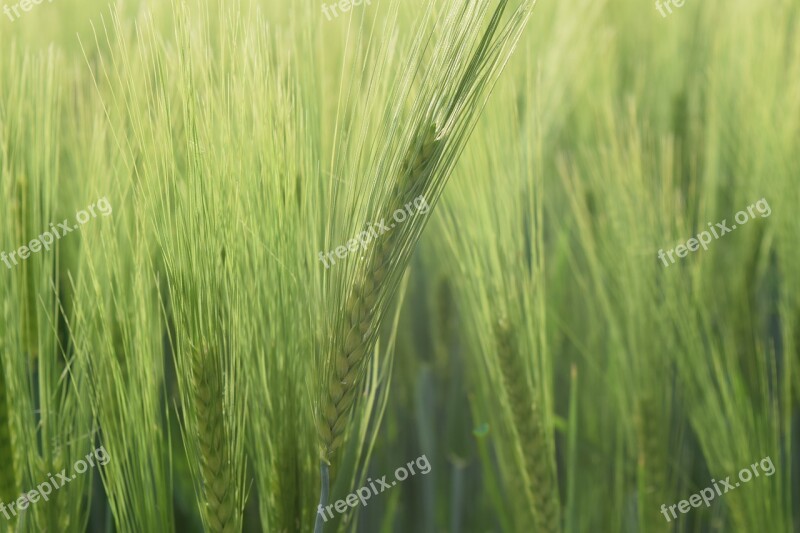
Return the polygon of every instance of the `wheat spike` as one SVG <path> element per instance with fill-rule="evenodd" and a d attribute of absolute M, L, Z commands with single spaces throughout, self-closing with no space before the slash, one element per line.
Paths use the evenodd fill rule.
<path fill-rule="evenodd" d="M 560 532 L 560 513 L 557 483 L 550 458 L 550 449 L 543 426 L 543 421 L 536 402 L 514 341 L 513 334 L 506 320 L 501 320 L 496 323 L 495 332 L 498 359 L 504 385 L 516 430 L 521 444 L 524 466 L 528 480 L 528 484 L 534 507 L 533 512 L 537 526 L 536 530 L 542 532 Z"/>
<path fill-rule="evenodd" d="M 210 350 L 193 350 L 192 371 L 192 388 L 196 412 L 197 438 L 200 455 L 200 470 L 204 487 L 205 503 L 205 511 L 209 529 L 216 533 L 232 533 L 238 530 L 233 478 L 229 461 L 230 451 L 227 446 L 224 422 L 222 377 L 212 363 Z"/>
<path fill-rule="evenodd" d="M 390 231 L 378 237 L 374 249 L 374 253 L 352 286 L 345 304 L 345 314 L 339 334 L 335 336 L 333 351 L 334 371 L 328 378 L 321 416 L 318 420 L 318 428 L 325 459 L 330 458 L 343 443 L 347 420 L 357 392 L 356 385 L 368 358 L 373 336 L 377 328 L 377 304 L 385 283 L 393 271 L 392 261 L 396 259 L 396 249 L 403 233 L 399 231 Z M 413 197 L 423 187 L 431 169 L 437 143 L 435 127 L 431 126 L 423 143 L 418 151 L 413 151 L 403 162 L 400 180 L 395 183 L 388 201 L 386 213 L 391 213 Z"/>

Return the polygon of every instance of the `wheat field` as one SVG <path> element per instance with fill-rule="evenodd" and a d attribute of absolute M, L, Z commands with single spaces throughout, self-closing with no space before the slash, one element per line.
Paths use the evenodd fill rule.
<path fill-rule="evenodd" d="M 104 1 L 96 0 L 0 0 L 0 528 L 0 532 L 238 532 L 800 533 L 800 368 L 800 217 L 800 4 L 795 0 L 576 0 Z"/>

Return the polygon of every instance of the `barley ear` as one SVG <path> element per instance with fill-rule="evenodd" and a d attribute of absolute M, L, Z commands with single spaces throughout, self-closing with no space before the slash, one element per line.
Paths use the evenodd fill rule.
<path fill-rule="evenodd" d="M 229 452 L 224 424 L 222 375 L 215 368 L 209 350 L 193 349 L 192 354 L 192 391 L 196 413 L 197 440 L 200 457 L 200 471 L 204 489 L 205 507 L 203 511 L 206 516 L 209 529 L 216 533 L 232 533 L 241 528 L 236 523 L 236 514 L 235 484 L 230 469 Z"/>
<path fill-rule="evenodd" d="M 537 525 L 537 532 L 560 532 L 560 509 L 557 482 L 551 458 L 551 448 L 548 444 L 543 419 L 520 357 L 511 328 L 506 320 L 502 319 L 495 324 L 495 335 L 498 360 L 502 376 L 503 384 L 511 411 L 515 430 L 518 435 L 521 446 L 523 464 L 533 505 L 534 518 Z"/>
<path fill-rule="evenodd" d="M 357 272 L 344 306 L 344 319 L 337 325 L 338 333 L 334 338 L 332 352 L 333 369 L 328 375 L 322 404 L 323 408 L 317 422 L 324 460 L 328 461 L 343 444 L 348 418 L 358 390 L 358 384 L 368 361 L 380 323 L 380 304 L 384 299 L 392 277 L 398 271 L 400 249 L 407 232 L 395 230 L 379 236 L 365 268 Z M 400 177 L 396 182 L 383 212 L 390 214 L 405 203 L 424 186 L 436 155 L 437 141 L 435 127 L 431 125 L 419 149 L 412 148 L 410 154 L 403 162 Z"/>

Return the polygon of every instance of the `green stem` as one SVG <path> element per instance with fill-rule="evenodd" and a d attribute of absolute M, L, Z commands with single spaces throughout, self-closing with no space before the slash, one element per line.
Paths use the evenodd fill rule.
<path fill-rule="evenodd" d="M 317 516 L 315 523 L 314 533 L 323 533 L 323 514 L 329 498 L 329 465 L 322 459 L 320 463 L 321 483 L 319 504 Z"/>

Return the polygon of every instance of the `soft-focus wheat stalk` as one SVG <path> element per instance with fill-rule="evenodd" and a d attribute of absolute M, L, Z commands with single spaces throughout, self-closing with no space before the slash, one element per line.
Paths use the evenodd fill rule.
<path fill-rule="evenodd" d="M 533 511 L 537 531 L 556 533 L 561 531 L 557 482 L 545 431 L 543 425 L 543 419 L 524 367 L 521 363 L 521 354 L 517 347 L 510 324 L 501 318 L 495 325 L 495 334 L 499 366 L 505 391 L 514 422 L 514 429 L 518 436 L 527 483 L 534 506 Z"/>

